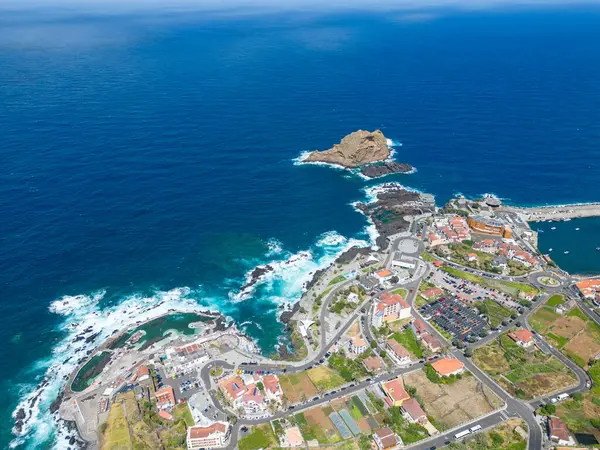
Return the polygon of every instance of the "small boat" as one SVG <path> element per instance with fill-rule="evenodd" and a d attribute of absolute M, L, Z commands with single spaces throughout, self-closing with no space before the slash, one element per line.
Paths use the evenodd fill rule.
<path fill-rule="evenodd" d="M 543 233 L 545 231 L 542 229 L 537 228 L 539 229 L 535 230 L 539 233 Z"/>
<path fill-rule="evenodd" d="M 600 247 L 596 247 L 596 250 L 599 251 L 600 251 Z"/>
<path fill-rule="evenodd" d="M 562 220 L 566 222 L 571 220 L 571 218 L 565 218 Z"/>
<path fill-rule="evenodd" d="M 569 251 L 564 251 L 564 254 L 569 254 Z"/>
<path fill-rule="evenodd" d="M 579 231 L 581 229 L 579 228 L 575 228 L 576 231 Z"/>
<path fill-rule="evenodd" d="M 551 248 L 550 247 L 548 251 L 551 252 L 552 252 L 553 249 Z"/>
<path fill-rule="evenodd" d="M 555 227 L 551 227 L 551 230 L 555 230 L 557 228 Z"/>

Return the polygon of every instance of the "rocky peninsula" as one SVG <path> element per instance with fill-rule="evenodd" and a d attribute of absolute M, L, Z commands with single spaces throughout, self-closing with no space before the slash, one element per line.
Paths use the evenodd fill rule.
<path fill-rule="evenodd" d="M 395 161 L 383 161 L 385 162 L 370 164 L 361 168 L 360 173 L 365 176 L 371 178 L 376 178 L 392 174 L 399 173 L 410 173 L 414 171 L 414 167 L 409 164 L 403 163 L 399 163 Z"/>

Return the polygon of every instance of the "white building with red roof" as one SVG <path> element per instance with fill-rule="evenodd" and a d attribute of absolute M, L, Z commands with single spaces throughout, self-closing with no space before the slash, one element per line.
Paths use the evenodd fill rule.
<path fill-rule="evenodd" d="M 225 422 L 215 422 L 208 426 L 201 426 L 197 425 L 189 427 L 187 431 L 187 446 L 188 450 L 196 450 L 210 448 L 222 448 L 227 446 L 231 431 L 231 427 Z"/>
<path fill-rule="evenodd" d="M 386 292 L 380 296 L 380 297 L 377 301 L 372 318 L 372 324 L 376 327 L 381 327 L 385 321 L 387 322 L 411 317 L 411 311 L 410 306 L 402 296 Z"/>
<path fill-rule="evenodd" d="M 268 400 L 278 402 L 276 403 L 281 403 L 283 398 L 283 392 L 280 385 L 279 380 L 277 376 L 273 374 L 268 374 L 270 375 L 265 375 L 262 379 L 265 394 Z"/>
<path fill-rule="evenodd" d="M 535 341 L 534 336 L 529 330 L 521 328 L 507 334 L 515 343 L 524 348 L 528 348 L 534 345 Z"/>

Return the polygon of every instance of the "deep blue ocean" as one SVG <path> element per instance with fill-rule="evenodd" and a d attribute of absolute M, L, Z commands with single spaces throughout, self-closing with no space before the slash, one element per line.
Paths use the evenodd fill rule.
<path fill-rule="evenodd" d="M 64 448 L 64 437 L 46 411 L 76 359 L 63 362 L 78 350 L 69 343 L 81 323 L 109 331 L 125 313 L 161 303 L 189 308 L 198 303 L 227 314 L 254 338 L 267 355 L 283 336 L 277 308 L 297 299 L 310 274 L 356 240 L 366 245 L 370 238 L 365 220 L 350 203 L 366 198 L 365 187 L 389 180 L 435 194 L 439 204 L 459 192 L 469 195 L 493 193 L 515 205 L 600 201 L 600 10 L 580 7 L 452 12 L 313 13 L 250 15 L 192 13 L 95 15 L 1 12 L 0 16 L 0 312 L 3 324 L 0 328 L 0 447 Z M 397 160 L 415 165 L 417 173 L 368 182 L 338 170 L 293 162 L 303 151 L 329 148 L 349 131 L 381 128 L 396 144 Z M 278 270 L 243 301 L 235 296 L 252 267 L 273 261 Z M 14 440 L 11 416 L 19 403 L 37 399 L 24 437 Z M 590 252 L 585 271 L 600 271 L 600 252 Z M 41 390 L 34 389 L 46 376 L 49 385 Z"/>

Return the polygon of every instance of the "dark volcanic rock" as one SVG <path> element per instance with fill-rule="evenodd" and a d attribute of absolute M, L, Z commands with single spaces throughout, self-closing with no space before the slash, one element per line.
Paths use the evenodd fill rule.
<path fill-rule="evenodd" d="M 258 282 L 267 274 L 273 271 L 274 269 L 273 267 L 267 264 L 268 265 L 264 265 L 258 266 L 251 271 L 247 278 L 247 282 L 240 288 L 240 292 L 243 293 L 247 291 L 251 288 Z"/>
<path fill-rule="evenodd" d="M 58 411 L 59 408 L 64 396 L 64 392 L 61 392 L 57 397 L 51 404 L 49 408 L 50 412 L 53 413 L 57 411 Z"/>
<path fill-rule="evenodd" d="M 409 164 L 403 163 L 399 163 L 395 161 L 385 161 L 385 162 L 369 165 L 364 167 L 359 171 L 364 175 L 371 178 L 375 178 L 391 174 L 400 173 L 407 173 L 412 171 L 415 169 Z"/>
<path fill-rule="evenodd" d="M 354 246 L 347 250 L 338 257 L 335 262 L 337 263 L 344 264 L 348 263 L 354 259 L 358 254 L 364 255 L 368 255 L 372 250 L 368 247 L 360 247 Z"/>
<path fill-rule="evenodd" d="M 280 317 L 281 322 L 287 325 L 295 313 L 299 310 L 300 306 L 300 302 L 296 302 L 291 310 L 287 310 L 282 313 Z"/>
<path fill-rule="evenodd" d="M 404 216 L 411 215 L 418 215 L 432 210 L 431 208 L 421 202 L 419 193 L 406 190 L 398 184 L 389 184 L 384 191 L 377 193 L 377 200 L 368 204 L 357 204 L 357 208 L 371 219 L 375 225 L 379 234 L 376 244 L 382 249 L 388 248 L 388 236 L 389 236 L 408 230 L 410 223 L 404 219 Z"/>

